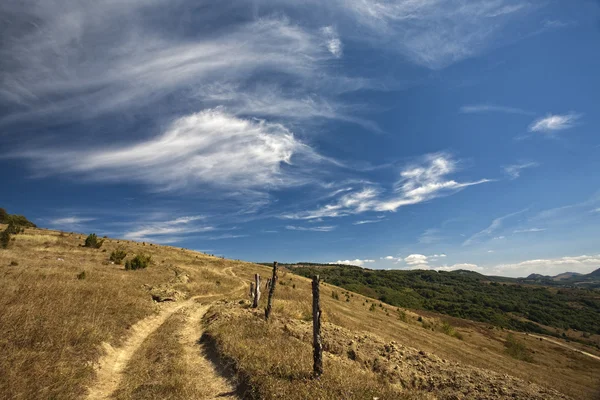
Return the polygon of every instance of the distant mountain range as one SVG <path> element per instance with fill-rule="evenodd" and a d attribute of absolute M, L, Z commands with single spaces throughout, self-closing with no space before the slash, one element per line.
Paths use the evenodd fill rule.
<path fill-rule="evenodd" d="M 517 278 L 516 280 L 521 283 L 558 286 L 571 286 L 591 288 L 600 288 L 600 267 L 594 271 L 588 274 L 583 274 L 572 272 L 567 272 L 552 276 L 537 274 L 531 274 L 525 278 Z"/>

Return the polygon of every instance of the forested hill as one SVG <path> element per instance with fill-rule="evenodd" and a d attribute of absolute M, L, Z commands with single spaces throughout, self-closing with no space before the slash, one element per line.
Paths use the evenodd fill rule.
<path fill-rule="evenodd" d="M 463 270 L 448 272 L 425 270 L 370 270 L 354 266 L 340 265 L 323 265 L 304 263 L 285 266 L 294 272 L 307 277 L 319 274 L 324 281 L 358 293 L 373 297 L 392 305 L 416 309 L 430 310 L 452 316 L 484 322 L 511 329 L 540 333 L 557 334 L 537 324 L 564 330 L 569 329 L 600 335 L 600 292 L 596 289 L 582 288 L 534 286 L 520 283 L 518 279 L 486 276 L 475 272 Z"/>

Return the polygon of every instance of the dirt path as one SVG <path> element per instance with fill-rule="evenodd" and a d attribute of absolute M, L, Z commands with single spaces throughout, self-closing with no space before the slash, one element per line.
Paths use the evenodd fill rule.
<path fill-rule="evenodd" d="M 185 302 L 170 304 L 161 310 L 159 314 L 150 316 L 138 322 L 131 327 L 131 333 L 123 345 L 124 346 L 115 349 L 109 343 L 102 343 L 107 354 L 100 359 L 96 371 L 97 375 L 96 380 L 96 384 L 90 388 L 87 399 L 92 400 L 108 399 L 118 387 L 122 379 L 124 370 L 134 354 L 146 338 L 165 322 L 172 314 L 181 309 L 193 305 L 195 298 L 191 298 Z"/>
<path fill-rule="evenodd" d="M 196 388 L 196 393 L 201 394 L 197 399 L 214 400 L 237 400 L 236 387 L 226 378 L 224 373 L 217 368 L 218 364 L 214 362 L 209 352 L 200 342 L 203 332 L 201 319 L 205 314 L 210 306 L 211 304 L 197 305 L 184 311 L 187 314 L 186 323 L 179 342 L 183 345 L 185 354 L 185 361 L 189 371 L 193 371 L 194 381 Z"/>
<path fill-rule="evenodd" d="M 530 336 L 545 340 L 552 343 L 562 347 L 579 353 L 597 360 L 600 361 L 600 357 L 596 355 L 583 351 L 560 342 L 546 337 L 532 334 L 528 334 Z"/>
<path fill-rule="evenodd" d="M 172 304 L 164 304 L 163 308 L 158 314 L 150 316 L 138 322 L 131 327 L 129 336 L 121 347 L 115 348 L 106 342 L 102 344 L 107 354 L 100 359 L 96 368 L 96 383 L 89 390 L 86 400 L 99 400 L 110 399 L 122 380 L 124 371 L 132 357 L 149 335 L 155 331 L 172 315 L 176 312 L 183 309 L 190 309 L 189 321 L 183 336 L 186 346 L 186 353 L 192 368 L 200 367 L 203 373 L 212 374 L 203 378 L 207 386 L 210 380 L 215 379 L 214 393 L 206 399 L 215 398 L 221 394 L 232 392 L 232 388 L 227 384 L 225 379 L 219 376 L 209 360 L 205 359 L 195 342 L 200 338 L 202 332 L 194 329 L 201 329 L 200 320 L 210 305 L 200 306 L 195 300 L 202 298 L 214 297 L 217 295 L 204 295 L 202 296 L 195 296 L 185 301 Z M 240 280 L 240 286 L 228 293 L 222 294 L 224 296 L 243 289 L 246 283 L 234 273 L 230 266 L 224 270 Z M 192 361 L 194 352 L 196 357 L 203 359 L 196 362 Z M 237 397 L 224 397 L 220 396 L 219 399 L 236 399 Z"/>

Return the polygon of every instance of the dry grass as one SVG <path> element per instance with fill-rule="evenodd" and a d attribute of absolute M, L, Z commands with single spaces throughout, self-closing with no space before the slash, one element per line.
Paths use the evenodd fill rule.
<path fill-rule="evenodd" d="M 359 368 L 342 358 L 325 352 L 324 363 L 325 374 L 318 379 L 312 379 L 312 345 L 290 335 L 279 317 L 275 321 L 265 322 L 261 310 L 255 311 L 246 310 L 239 313 L 224 311 L 219 306 L 209 312 L 207 320 L 210 321 L 207 331 L 219 352 L 231 362 L 250 389 L 246 394 L 251 399 L 283 399 L 287 400 L 315 398 L 322 399 L 370 399 L 374 398 L 391 399 L 425 399 L 429 396 L 407 392 L 383 379 L 379 375 L 368 370 Z"/>
<path fill-rule="evenodd" d="M 215 295 L 215 300 L 227 297 L 238 300 L 247 296 L 236 275 L 249 282 L 256 271 L 264 277 L 270 276 L 271 269 L 253 264 L 226 260 L 183 249 L 107 239 L 101 249 L 82 248 L 85 236 L 28 228 L 26 233 L 17 235 L 7 250 L 0 251 L 0 398 L 21 399 L 81 399 L 94 379 L 94 364 L 101 355 L 103 341 L 119 347 L 134 323 L 158 311 L 159 306 L 152 301 L 148 287 L 167 285 L 188 295 Z M 400 310 L 324 283 L 322 301 L 324 323 L 342 327 L 359 335 L 376 335 L 383 342 L 392 341 L 419 349 L 455 363 L 482 368 L 513 376 L 558 390 L 578 399 L 596 399 L 600 394 L 600 362 L 546 341 L 515 333 L 533 354 L 535 364 L 514 359 L 505 353 L 506 332 L 468 321 L 438 316 L 432 313 L 418 314 L 409 310 Z M 310 343 L 291 337 L 285 328 L 287 321 L 305 321 L 311 318 L 310 281 L 283 270 L 276 290 L 272 324 L 262 321 L 263 310 L 213 311 L 220 316 L 212 320 L 208 328 L 218 348 L 238 366 L 260 398 L 372 398 L 401 398 L 396 385 L 372 369 L 361 367 L 331 351 L 325 357 L 325 375 L 318 382 L 309 378 L 312 363 Z M 134 356 L 118 394 L 122 398 L 170 398 L 192 397 L 188 383 L 190 371 L 180 364 L 181 347 L 174 338 L 181 327 L 180 315 L 176 314 L 150 336 Z M 123 247 L 130 257 L 141 252 L 152 255 L 153 264 L 145 270 L 125 271 L 123 266 L 110 264 L 107 259 L 118 246 Z M 189 281 L 175 279 L 182 273 L 189 277 Z M 339 294 L 336 299 L 331 296 L 332 290 Z M 236 289 L 235 296 L 224 295 Z M 85 278 L 77 278 L 84 271 Z"/>
<path fill-rule="evenodd" d="M 146 340 L 138 350 L 125 372 L 125 379 L 115 394 L 115 399 L 120 400 L 154 399 L 177 400 L 194 399 L 198 393 L 194 393 L 193 376 L 188 375 L 185 363 L 183 346 L 177 341 L 177 336 L 185 322 L 185 315 L 181 313 L 175 313 Z"/>
<path fill-rule="evenodd" d="M 156 286 L 169 283 L 175 276 L 174 268 L 184 269 L 190 278 L 190 283 L 174 285 L 192 295 L 227 292 L 239 285 L 239 281 L 223 270 L 238 265 L 194 252 L 168 247 L 152 246 L 123 241 L 107 240 L 103 246 L 107 251 L 78 247 L 86 238 L 82 235 L 72 235 L 37 229 L 27 229 L 26 233 L 17 235 L 7 250 L 0 251 L 0 352 L 0 397 L 14 399 L 71 399 L 81 397 L 94 377 L 93 364 L 101 354 L 101 342 L 107 342 L 117 347 L 135 322 L 155 312 L 157 308 L 144 285 Z M 123 267 L 107 263 L 110 252 L 121 244 L 130 255 L 142 251 L 152 255 L 156 263 L 143 271 L 125 271 Z M 85 279 L 76 278 L 85 271 Z"/>

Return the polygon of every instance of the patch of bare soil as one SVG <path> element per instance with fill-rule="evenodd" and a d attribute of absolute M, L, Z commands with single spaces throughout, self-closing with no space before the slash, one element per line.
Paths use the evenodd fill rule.
<path fill-rule="evenodd" d="M 404 389 L 423 391 L 434 395 L 438 398 L 451 400 L 460 399 L 523 399 L 532 400 L 569 399 L 569 397 L 556 391 L 507 375 L 450 361 L 411 347 L 404 346 L 394 341 L 387 342 L 372 334 L 359 334 L 326 322 L 323 326 L 324 350 L 332 355 L 360 365 L 380 374 L 394 384 L 400 385 Z M 289 319 L 282 328 L 292 337 L 309 342 L 312 338 L 312 328 L 309 322 Z"/>

